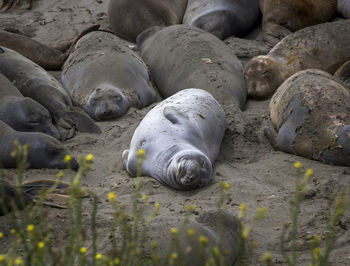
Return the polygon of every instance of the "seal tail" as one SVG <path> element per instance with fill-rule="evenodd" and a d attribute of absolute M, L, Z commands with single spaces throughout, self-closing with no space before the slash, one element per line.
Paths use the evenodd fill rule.
<path fill-rule="evenodd" d="M 41 197 L 44 197 L 43 201 L 43 205 L 52 207 L 57 208 L 67 208 L 69 199 L 70 189 L 71 189 L 70 184 L 63 182 L 45 179 L 42 179 L 24 183 L 22 189 L 24 197 L 35 203 L 40 201 Z M 88 195 L 87 193 L 83 193 L 80 197 L 87 197 Z"/>
<path fill-rule="evenodd" d="M 73 109 L 67 113 L 70 118 L 74 121 L 75 127 L 77 130 L 83 133 L 93 133 L 100 134 L 101 132 L 101 130 L 91 118 L 87 115 L 75 109 Z"/>

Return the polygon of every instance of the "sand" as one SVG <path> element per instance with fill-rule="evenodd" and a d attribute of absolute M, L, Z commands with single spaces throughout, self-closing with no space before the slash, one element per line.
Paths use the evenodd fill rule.
<path fill-rule="evenodd" d="M 228 125 L 218 159 L 214 166 L 214 182 L 203 189 L 185 192 L 174 191 L 159 184 L 151 178 L 142 176 L 141 191 L 149 196 L 149 202 L 160 202 L 160 214 L 153 220 L 149 239 L 158 239 L 158 229 L 181 221 L 185 214 L 185 204 L 196 204 L 196 216 L 207 210 L 216 208 L 220 190 L 218 182 L 222 180 L 231 184 L 227 199 L 224 204 L 224 209 L 234 214 L 238 214 L 238 206 L 243 203 L 247 204 L 247 222 L 251 222 L 257 208 L 263 206 L 267 208 L 267 215 L 255 228 L 249 239 L 259 244 L 250 256 L 248 265 L 260 265 L 260 256 L 267 251 L 271 253 L 275 264 L 285 265 L 280 249 L 281 230 L 285 222 L 290 220 L 289 203 L 295 188 L 296 171 L 293 166 L 294 161 L 300 161 L 305 167 L 313 169 L 315 174 L 309 183 L 307 197 L 303 199 L 300 213 L 299 232 L 297 244 L 299 259 L 298 265 L 308 265 L 311 260 L 308 242 L 313 234 L 325 235 L 327 213 L 331 196 L 350 186 L 350 170 L 346 167 L 336 167 L 274 150 L 265 137 L 263 131 L 269 124 L 269 100 L 261 101 L 248 100 L 246 107 L 242 113 L 234 106 L 226 107 Z M 130 206 L 131 198 L 135 185 L 135 178 L 130 178 L 122 166 L 121 155 L 123 150 L 127 149 L 134 131 L 144 116 L 155 104 L 141 110 L 131 108 L 126 115 L 117 120 L 98 123 L 103 133 L 99 135 L 81 133 L 63 143 L 72 155 L 79 157 L 91 153 L 95 156 L 93 167 L 82 179 L 82 185 L 99 196 L 97 225 L 99 253 L 107 253 L 111 248 L 109 241 L 109 226 L 112 215 L 112 210 L 107 200 L 107 193 L 113 191 L 117 193 L 118 200 Z M 31 11 L 25 10 L 25 4 L 5 13 L 0 13 L 0 28 L 15 28 L 38 41 L 53 46 L 73 39 L 76 34 L 96 22 L 104 27 L 108 25 L 106 16 L 107 0 L 36 0 Z M 341 220 L 336 233 L 338 237 L 331 257 L 332 265 L 350 265 L 350 217 L 348 212 Z M 55 229 L 55 244 L 60 245 L 67 237 L 67 210 L 47 209 L 50 221 Z M 246 61 L 247 57 L 266 52 L 266 46 L 259 47 L 259 42 L 253 41 L 251 51 L 246 41 L 242 41 L 242 60 Z M 25 181 L 40 178 L 54 178 L 58 170 L 27 170 L 24 175 Z M 89 233 L 90 223 L 89 217 L 91 200 L 86 199 L 83 214 L 87 248 L 91 248 L 91 238 Z M 0 250 L 6 249 L 8 241 L 12 238 L 9 232 L 11 225 L 5 215 L 0 220 L 0 229 L 5 235 L 5 240 L 0 240 Z M 6 180 L 15 183 L 15 170 L 6 170 Z M 50 73 L 60 80 L 60 71 Z M 65 180 L 69 180 L 69 172 L 65 171 L 66 175 Z M 235 51 L 239 50 L 235 44 Z"/>

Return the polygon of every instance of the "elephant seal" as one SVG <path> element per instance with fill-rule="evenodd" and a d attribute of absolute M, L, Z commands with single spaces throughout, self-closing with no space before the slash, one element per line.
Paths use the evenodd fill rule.
<path fill-rule="evenodd" d="M 259 0 L 188 0 L 186 11 L 183 20 L 183 24 L 200 28 L 215 35 L 222 40 L 233 35 L 238 36 L 243 36 L 249 32 L 249 31 L 255 24 L 260 15 L 259 4 Z"/>
<path fill-rule="evenodd" d="M 337 9 L 338 13 L 340 13 L 345 19 L 349 19 L 350 17 L 350 1 L 348 0 L 337 0 Z"/>
<path fill-rule="evenodd" d="M 276 0 L 260 0 L 260 7 L 263 15 L 262 22 L 262 40 L 268 45 L 272 47 L 285 37 L 291 33 L 306 27 L 326 22 L 332 19 L 336 12 L 337 4 L 337 0 L 282 0 L 284 1 Z"/>
<path fill-rule="evenodd" d="M 140 58 L 116 36 L 111 33 L 99 31 L 95 31 L 84 36 L 77 42 L 69 57 L 63 67 L 62 76 L 62 81 L 63 85 L 70 93 L 74 104 L 82 108 L 95 120 L 105 120 L 119 117 L 125 114 L 131 106 L 141 108 L 150 104 L 156 101 L 157 94 L 151 83 L 147 68 Z"/>
<path fill-rule="evenodd" d="M 58 139 L 60 138 L 59 132 L 56 128 L 52 123 L 52 119 L 49 112 L 41 105 L 35 101 L 30 98 L 23 96 L 14 85 L 1 74 L 0 75 L 0 119 L 8 125 L 17 131 L 32 132 L 42 132 L 52 136 Z"/>
<path fill-rule="evenodd" d="M 350 89 L 350 60 L 345 63 L 335 72 L 334 76 L 340 80 L 346 86 Z"/>
<path fill-rule="evenodd" d="M 113 30 L 116 35 L 128 41 L 135 42 L 137 35 L 147 28 L 155 26 L 167 26 L 182 23 L 183 16 L 187 5 L 187 0 L 161 0 L 163 1 L 155 0 L 145 0 L 141 1 L 135 0 L 109 0 L 107 12 L 108 19 L 110 28 Z"/>
<path fill-rule="evenodd" d="M 14 50 L 42 67 L 47 70 L 60 70 L 63 64 L 69 55 L 71 46 L 80 38 L 87 33 L 91 31 L 99 29 L 99 25 L 94 25 L 81 32 L 75 39 L 68 43 L 63 45 L 57 49 L 49 47 L 34 40 L 22 35 L 17 33 L 0 30 L 0 45 L 10 49 Z"/>
<path fill-rule="evenodd" d="M 29 146 L 27 160 L 30 168 L 38 169 L 43 168 L 57 168 L 62 169 L 67 168 L 67 164 L 64 162 L 64 158 L 68 153 L 60 142 L 54 138 L 46 134 L 39 132 L 22 132 L 16 131 L 0 120 L 0 166 L 7 168 L 17 168 L 17 159 L 11 156 L 11 153 L 14 149 L 14 141 L 17 140 L 20 145 L 28 144 Z M 71 162 L 71 166 L 75 171 L 80 166 L 74 158 Z"/>
<path fill-rule="evenodd" d="M 7 10 L 13 8 L 22 3 L 22 0 L 2 0 L 2 6 L 1 4 L 0 9 Z M 25 0 L 25 1 L 27 4 L 27 9 L 30 10 L 32 9 L 33 1 L 35 0 Z"/>
<path fill-rule="evenodd" d="M 70 185 L 66 183 L 62 182 L 57 182 L 53 180 L 42 179 L 28 182 L 21 184 L 20 188 L 12 185 L 4 180 L 0 180 L 0 216 L 7 214 L 11 211 L 20 210 L 27 206 L 28 204 L 37 202 L 43 190 L 52 190 L 51 192 L 47 191 L 42 205 L 49 206 L 59 208 L 67 208 L 67 206 L 61 203 L 62 199 L 60 198 L 65 198 L 65 201 L 68 202 Z M 55 201 L 56 198 L 59 201 Z"/>
<path fill-rule="evenodd" d="M 178 190 L 189 190 L 204 186 L 210 182 L 212 178 L 212 165 L 215 161 L 218 155 L 226 124 L 226 119 L 225 114 L 222 108 L 214 98 L 206 91 L 199 89 L 186 89 L 179 92 L 158 104 L 147 114 L 136 129 L 132 138 L 129 150 L 125 150 L 122 155 L 124 167 L 131 176 L 136 176 L 138 164 L 137 151 L 142 148 L 145 152 L 145 159 L 143 162 L 141 174 L 153 177 L 162 184 Z"/>
<path fill-rule="evenodd" d="M 164 220 L 161 227 L 154 228 L 150 227 L 150 234 L 158 243 L 156 252 L 162 258 L 166 258 L 169 253 L 176 251 L 179 256 L 177 260 L 182 265 L 202 266 L 212 258 L 213 248 L 217 247 L 219 252 L 214 255 L 221 262 L 216 265 L 234 265 L 238 257 L 237 251 L 238 247 L 239 235 L 241 231 L 240 221 L 237 217 L 225 211 L 211 210 L 203 212 L 194 219 L 189 219 L 186 224 L 175 222 L 169 219 Z M 176 250 L 174 250 L 173 242 L 173 237 L 169 232 L 170 228 L 182 228 L 178 231 Z M 206 252 L 201 251 L 201 245 L 199 242 L 199 237 L 205 237 L 208 241 L 206 245 Z M 220 242 L 220 229 L 222 234 Z M 191 234 L 188 233 L 190 229 Z"/>
<path fill-rule="evenodd" d="M 313 68 L 323 70 L 333 74 L 336 69 L 346 61 L 350 59 L 350 50 L 344 47 L 350 47 L 350 20 L 344 20 L 335 22 L 321 24 L 305 28 L 289 35 L 281 41 L 265 56 L 258 56 L 251 59 L 245 67 L 244 74 L 248 90 L 248 95 L 253 98 L 264 98 L 272 95 L 281 84 L 289 77 L 299 71 Z"/>
<path fill-rule="evenodd" d="M 312 69 L 308 69 L 297 73 L 286 80 L 278 89 L 272 98 L 270 104 L 270 116 L 273 127 L 270 132 L 266 132 L 273 146 L 277 149 L 311 159 L 320 161 L 324 163 L 336 165 L 350 165 L 350 144 L 349 140 L 350 128 L 350 116 L 349 112 L 350 100 L 350 91 L 341 84 L 337 82 L 335 78 L 324 71 Z"/>
<path fill-rule="evenodd" d="M 63 140 L 73 137 L 76 129 L 82 132 L 100 133 L 100 130 L 90 118 L 84 114 L 73 109 L 71 99 L 69 95 L 59 82 L 38 65 L 16 52 L 10 49 L 0 46 L 0 73 L 10 80 L 25 97 L 29 97 L 38 102 L 48 110 Z"/>
<path fill-rule="evenodd" d="M 140 34 L 137 39 L 137 43 L 140 49 L 141 54 L 151 71 L 153 79 L 159 91 L 164 97 L 168 97 L 183 89 L 190 88 L 199 88 L 207 91 L 212 94 L 217 101 L 223 105 L 235 104 L 241 108 L 245 105 L 247 94 L 243 73 L 243 68 L 241 63 L 228 46 L 215 36 L 205 31 L 198 28 L 185 25 L 174 25 L 162 29 L 155 27 L 149 29 Z"/>

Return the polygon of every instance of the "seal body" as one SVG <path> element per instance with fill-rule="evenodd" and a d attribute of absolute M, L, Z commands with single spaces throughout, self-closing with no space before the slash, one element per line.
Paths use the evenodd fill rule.
<path fill-rule="evenodd" d="M 18 131 L 41 132 L 45 133 L 59 139 L 60 137 L 59 133 L 55 126 L 52 123 L 52 119 L 49 112 L 41 105 L 35 101 L 30 98 L 23 96 L 14 85 L 1 74 L 0 75 L 0 119 L 14 129 Z"/>
<path fill-rule="evenodd" d="M 349 19 L 350 17 L 350 1 L 348 0 L 337 0 L 337 9 L 338 13 L 340 13 L 345 19 Z"/>
<path fill-rule="evenodd" d="M 140 48 L 141 54 L 151 71 L 153 79 L 159 91 L 164 97 L 168 97 L 185 88 L 199 88 L 207 91 L 212 94 L 217 101 L 223 105 L 236 104 L 242 109 L 245 104 L 247 93 L 241 63 L 228 46 L 212 34 L 197 28 L 184 25 L 175 25 L 161 29 L 156 27 L 147 30 L 138 36 L 137 42 Z"/>
<path fill-rule="evenodd" d="M 340 67 L 334 74 L 334 76 L 340 80 L 344 85 L 350 89 L 350 60 L 349 60 Z"/>
<path fill-rule="evenodd" d="M 70 92 L 74 104 L 84 109 L 90 116 L 96 120 L 105 120 L 119 117 L 125 114 L 130 106 L 141 108 L 156 101 L 156 92 L 151 83 L 147 67 L 137 55 L 130 49 L 116 36 L 108 32 L 96 31 L 84 36 L 77 42 L 68 59 L 63 67 L 62 76 L 62 82 L 65 88 Z"/>
<path fill-rule="evenodd" d="M 167 26 L 182 23 L 183 16 L 187 5 L 187 0 L 161 0 L 163 1 L 155 0 L 145 0 L 141 1 L 135 0 L 109 0 L 107 13 L 108 17 L 109 25 L 116 35 L 131 42 L 135 42 L 137 35 L 147 28 L 155 26 Z"/>
<path fill-rule="evenodd" d="M 262 24 L 262 38 L 265 43 L 271 46 L 273 46 L 285 37 L 291 33 L 306 27 L 326 22 L 332 19 L 336 12 L 337 6 L 337 0 L 282 0 L 284 1 L 276 0 L 260 0 L 260 7 L 263 15 Z"/>
<path fill-rule="evenodd" d="M 350 165 L 350 143 L 349 139 L 350 127 L 350 116 L 349 112 L 350 96 L 349 90 L 336 81 L 334 77 L 324 71 L 309 69 L 297 73 L 286 80 L 278 89 L 272 98 L 270 104 L 270 116 L 273 127 L 272 133 L 268 134 L 272 144 L 277 149 L 287 152 L 323 162 L 324 163 L 338 165 Z"/>
<path fill-rule="evenodd" d="M 209 183 L 212 178 L 212 165 L 218 156 L 221 143 L 224 134 L 226 121 L 225 114 L 222 108 L 218 103 L 208 92 L 198 89 L 185 89 L 163 101 L 154 107 L 144 118 L 135 131 L 130 144 L 130 150 L 123 151 L 123 163 L 128 173 L 133 176 L 137 175 L 138 161 L 137 154 L 139 149 L 143 149 L 145 153 L 145 158 L 142 165 L 141 175 L 146 175 L 154 178 L 164 185 L 175 189 L 186 190 L 202 187 Z"/>
<path fill-rule="evenodd" d="M 50 113 L 56 126 L 60 133 L 62 139 L 66 139 L 71 138 L 74 134 L 76 129 L 85 132 L 99 132 L 99 129 L 89 117 L 79 112 L 73 110 L 71 99 L 68 93 L 56 79 L 55 79 L 42 68 L 33 62 L 16 52 L 10 49 L 4 47 L 0 47 L 0 72 L 17 87 L 17 88 L 25 97 L 29 97 L 38 102 L 47 109 Z"/>
<path fill-rule="evenodd" d="M 252 28 L 259 17 L 260 12 L 259 7 L 259 0 L 188 0 L 186 11 L 183 20 L 184 24 L 197 27 L 209 32 L 221 39 L 225 39 L 233 35 L 238 36 L 242 36 L 248 33 L 251 28 Z"/>
<path fill-rule="evenodd" d="M 17 168 L 17 158 L 11 156 L 11 153 L 14 149 L 14 141 L 17 140 L 20 145 L 29 144 L 27 159 L 27 163 L 29 164 L 29 168 L 58 168 L 60 169 L 67 168 L 67 164 L 64 162 L 64 158 L 68 153 L 60 142 L 54 138 L 46 134 L 39 132 L 22 132 L 16 131 L 0 120 L 0 157 L 1 167 L 8 168 Z M 75 170 L 79 167 L 77 162 L 74 158 L 71 162 L 71 167 Z"/>
<path fill-rule="evenodd" d="M 332 74 L 346 61 L 350 59 L 350 49 L 346 49 L 350 46 L 350 20 L 344 20 L 330 23 L 325 23 L 305 28 L 287 36 L 274 47 L 270 51 L 266 56 L 258 56 L 251 59 L 244 68 L 244 74 L 247 85 L 248 95 L 253 98 L 264 98 L 272 95 L 283 81 L 292 75 L 302 70 L 311 68 L 323 70 Z"/>

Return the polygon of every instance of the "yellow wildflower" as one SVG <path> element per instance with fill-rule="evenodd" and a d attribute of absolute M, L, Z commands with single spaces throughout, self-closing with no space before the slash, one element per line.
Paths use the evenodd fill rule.
<path fill-rule="evenodd" d="M 203 236 L 199 236 L 199 238 L 198 239 L 201 244 L 207 244 L 209 240 L 208 239 L 207 237 Z"/>
<path fill-rule="evenodd" d="M 32 224 L 28 225 L 26 229 L 27 229 L 28 232 L 30 232 L 34 230 L 35 228 L 36 227 Z"/>
<path fill-rule="evenodd" d="M 87 155 L 86 156 L 85 158 L 87 162 L 92 162 L 94 158 L 93 154 L 90 153 Z"/>
<path fill-rule="evenodd" d="M 187 230 L 187 235 L 189 236 L 193 236 L 195 234 L 195 230 L 192 228 L 191 228 Z"/>
<path fill-rule="evenodd" d="M 15 234 L 16 232 L 16 230 L 15 229 L 11 229 L 10 232 L 11 234 Z"/>
<path fill-rule="evenodd" d="M 80 248 L 80 252 L 81 254 L 85 254 L 87 252 L 87 248 L 83 246 L 83 247 Z"/>
<path fill-rule="evenodd" d="M 117 257 L 114 261 L 115 266 L 116 265 L 119 265 L 120 263 L 120 259 L 118 258 Z"/>
<path fill-rule="evenodd" d="M 302 165 L 300 161 L 298 161 L 294 163 L 294 167 L 297 169 L 300 169 Z"/>
<path fill-rule="evenodd" d="M 5 259 L 5 255 L 1 254 L 0 255 L 0 262 L 3 262 Z"/>
<path fill-rule="evenodd" d="M 159 202 L 155 202 L 154 205 L 155 208 L 158 209 L 159 209 L 160 206 Z"/>
<path fill-rule="evenodd" d="M 58 177 L 56 178 L 62 178 L 64 174 L 63 171 L 59 171 L 56 176 Z"/>
<path fill-rule="evenodd" d="M 45 246 L 44 242 L 38 242 L 37 246 L 38 246 L 39 249 L 41 249 Z"/>
<path fill-rule="evenodd" d="M 102 254 L 101 253 L 97 253 L 96 255 L 96 259 L 98 259 L 98 260 L 102 258 Z"/>
<path fill-rule="evenodd" d="M 20 258 L 16 258 L 14 263 L 16 264 L 14 265 L 23 265 L 23 260 Z"/>
<path fill-rule="evenodd" d="M 3 236 L 3 233 L 1 231 L 0 234 L 0 240 Z"/>
<path fill-rule="evenodd" d="M 146 157 L 145 156 L 145 151 L 142 149 L 138 149 L 137 153 L 137 157 L 142 158 Z"/>
<path fill-rule="evenodd" d="M 72 160 L 72 156 L 68 154 L 66 156 L 65 154 L 64 161 L 64 162 L 68 163 Z"/>
<path fill-rule="evenodd" d="M 142 194 L 142 200 L 145 201 L 149 198 L 148 197 L 146 194 Z"/>
<path fill-rule="evenodd" d="M 261 259 L 263 262 L 267 262 L 271 261 L 272 257 L 270 253 L 269 252 L 265 252 L 262 256 Z"/>
<path fill-rule="evenodd" d="M 196 208 L 195 205 L 188 205 L 187 207 L 186 205 L 187 212 L 191 212 L 195 211 Z"/>
<path fill-rule="evenodd" d="M 175 252 L 171 253 L 171 257 L 170 255 L 171 260 L 176 260 L 178 258 L 178 254 Z"/>
<path fill-rule="evenodd" d="M 170 228 L 170 233 L 174 235 L 178 234 L 178 229 L 176 228 Z"/>
<path fill-rule="evenodd" d="M 313 173 L 313 169 L 309 168 L 308 168 L 305 173 L 305 177 L 307 177 L 308 178 L 312 176 L 314 172 Z"/>
<path fill-rule="evenodd" d="M 231 187 L 230 183 L 226 182 L 225 181 L 223 185 L 225 189 L 229 189 Z"/>
<path fill-rule="evenodd" d="M 108 193 L 108 200 L 111 202 L 115 202 L 116 200 L 116 193 L 112 191 Z"/>

